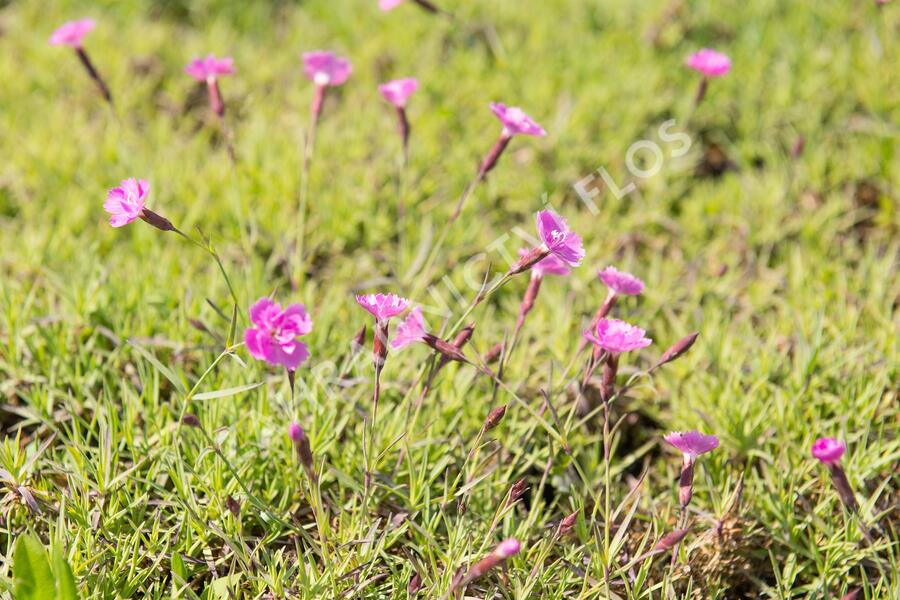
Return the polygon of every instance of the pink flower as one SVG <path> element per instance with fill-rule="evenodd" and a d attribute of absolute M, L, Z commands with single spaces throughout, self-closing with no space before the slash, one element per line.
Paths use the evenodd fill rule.
<path fill-rule="evenodd" d="M 304 437 L 305 433 L 302 427 L 299 423 L 293 422 L 289 425 L 288 431 L 289 437 L 293 442 L 297 443 L 301 441 Z"/>
<path fill-rule="evenodd" d="M 82 41 L 85 36 L 95 28 L 96 24 L 94 20 L 90 18 L 67 22 L 54 31 L 49 40 L 50 45 L 65 45 L 74 48 L 78 48 L 82 47 Z"/>
<path fill-rule="evenodd" d="M 112 227 L 122 227 L 141 217 L 145 206 L 145 198 L 149 191 L 149 185 L 146 180 L 130 178 L 121 182 L 119 187 L 112 188 L 108 193 L 103 207 L 110 215 L 109 222 Z"/>
<path fill-rule="evenodd" d="M 825 464 L 834 464 L 838 462 L 845 452 L 846 448 L 844 442 L 833 438 L 818 438 L 812 446 L 812 455 Z"/>
<path fill-rule="evenodd" d="M 597 274 L 601 280 L 610 290 L 610 292 L 619 295 L 638 295 L 642 293 L 645 287 L 644 282 L 630 273 L 618 271 L 614 266 L 609 266 Z"/>
<path fill-rule="evenodd" d="M 394 337 L 391 341 L 391 347 L 396 350 L 403 348 L 412 343 L 416 342 L 423 341 L 427 333 L 421 307 L 416 306 L 409 314 L 403 322 L 398 325 Z"/>
<path fill-rule="evenodd" d="M 705 48 L 689 56 L 686 62 L 687 66 L 701 73 L 707 77 L 717 77 L 722 76 L 728 73 L 731 67 L 731 61 L 726 55 L 711 49 Z"/>
<path fill-rule="evenodd" d="M 707 435 L 695 430 L 685 432 L 673 432 L 664 436 L 664 440 L 682 452 L 686 462 L 692 462 L 700 455 L 711 451 L 719 446 L 719 440 L 717 436 L 713 435 Z"/>
<path fill-rule="evenodd" d="M 570 231 L 565 220 L 551 210 L 545 210 L 537 213 L 536 219 L 538 232 L 544 245 L 553 256 L 572 266 L 579 266 L 585 254 L 580 236 Z"/>
<path fill-rule="evenodd" d="M 642 348 L 650 345 L 653 341 L 645 336 L 645 330 L 617 319 L 602 319 L 597 322 L 595 332 L 585 331 L 583 335 L 589 341 L 610 353 L 617 354 Z"/>
<path fill-rule="evenodd" d="M 411 94 L 417 90 L 419 83 L 416 78 L 405 78 L 388 82 L 379 86 L 379 90 L 383 97 L 390 103 L 399 108 L 404 108 L 407 100 Z"/>
<path fill-rule="evenodd" d="M 508 137 L 518 134 L 537 136 L 546 136 L 546 131 L 518 107 L 508 107 L 504 104 L 495 102 L 490 104 L 491 109 L 503 125 L 503 136 Z"/>
<path fill-rule="evenodd" d="M 520 542 L 514 538 L 510 538 L 503 541 L 495 548 L 494 553 L 499 557 L 504 560 L 520 552 L 521 548 Z"/>
<path fill-rule="evenodd" d="M 398 296 L 394 294 L 382 294 L 372 294 L 355 296 L 357 303 L 373 315 L 377 321 L 385 321 L 397 315 L 405 310 L 409 304 L 409 300 Z"/>
<path fill-rule="evenodd" d="M 380 10 L 386 12 L 391 10 L 395 8 L 401 4 L 405 0 L 379 0 L 379 6 Z"/>
<path fill-rule="evenodd" d="M 267 297 L 262 297 L 250 308 L 250 318 L 255 327 L 248 328 L 245 332 L 244 339 L 249 352 L 253 357 L 275 365 L 282 365 L 291 371 L 295 371 L 299 365 L 310 356 L 306 344 L 296 340 L 297 337 L 307 335 L 312 329 L 312 321 L 302 304 L 290 304 L 283 311 L 279 305 Z"/>
<path fill-rule="evenodd" d="M 186 73 L 198 81 L 202 81 L 215 80 L 217 77 L 234 74 L 235 70 L 233 64 L 233 60 L 230 56 L 219 59 L 212 54 L 208 54 L 205 58 L 194 58 L 185 68 Z"/>
<path fill-rule="evenodd" d="M 318 86 L 338 86 L 344 83 L 352 72 L 351 64 L 346 58 L 338 57 L 330 51 L 311 51 L 303 54 L 302 58 L 304 67 L 304 75 Z"/>
<path fill-rule="evenodd" d="M 564 276 L 571 273 L 571 268 L 564 262 L 554 255 L 550 254 L 532 266 L 531 269 L 533 276 L 542 277 L 546 275 L 555 275 Z M 519 249 L 519 257 L 525 257 L 531 252 L 527 249 Z"/>

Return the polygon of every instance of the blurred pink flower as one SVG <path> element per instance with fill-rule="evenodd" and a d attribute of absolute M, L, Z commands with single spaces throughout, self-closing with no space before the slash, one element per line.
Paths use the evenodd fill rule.
<path fill-rule="evenodd" d="M 385 321 L 399 314 L 405 310 L 409 304 L 409 300 L 398 296 L 394 294 L 380 294 L 357 295 L 356 298 L 357 303 L 375 317 L 376 321 Z"/>
<path fill-rule="evenodd" d="M 665 441 L 681 451 L 684 456 L 686 461 L 690 460 L 692 462 L 700 455 L 711 451 L 719 446 L 719 440 L 717 436 L 713 435 L 707 435 L 695 430 L 685 432 L 673 432 L 664 436 Z"/>
<path fill-rule="evenodd" d="M 686 62 L 687 66 L 701 73 L 707 77 L 717 77 L 722 76 L 728 73 L 731 67 L 731 61 L 726 55 L 711 49 L 705 48 L 690 55 Z"/>
<path fill-rule="evenodd" d="M 149 191 L 149 185 L 147 181 L 130 178 L 121 182 L 119 187 L 112 188 L 108 193 L 103 207 L 110 215 L 109 222 L 112 227 L 122 227 L 143 216 L 145 204 L 145 199 Z"/>
<path fill-rule="evenodd" d="M 67 22 L 54 31 L 49 40 L 50 45 L 65 45 L 74 48 L 80 48 L 84 37 L 95 28 L 96 22 L 92 19 L 89 18 Z"/>
<path fill-rule="evenodd" d="M 407 99 L 417 90 L 419 83 L 416 78 L 405 78 L 403 79 L 393 80 L 379 86 L 379 90 L 383 97 L 390 103 L 399 108 L 404 108 L 406 104 Z"/>
<path fill-rule="evenodd" d="M 825 464 L 835 464 L 841 459 L 846 449 L 844 442 L 833 438 L 818 438 L 812 446 L 812 455 Z"/>
<path fill-rule="evenodd" d="M 396 350 L 403 348 L 412 343 L 424 340 L 427 334 L 421 307 L 417 307 L 413 308 L 405 320 L 397 326 L 394 337 L 391 341 L 391 347 Z"/>
<path fill-rule="evenodd" d="M 503 136 L 508 137 L 518 134 L 537 136 L 546 136 L 546 131 L 518 107 L 508 107 L 501 103 L 493 102 L 490 106 L 491 109 L 503 125 Z"/>
<path fill-rule="evenodd" d="M 617 319 L 600 319 L 596 325 L 595 331 L 588 330 L 584 332 L 584 338 L 604 350 L 614 354 L 618 354 L 646 347 L 652 343 L 651 339 L 645 337 L 645 330 Z"/>
<path fill-rule="evenodd" d="M 233 60 L 230 56 L 219 59 L 212 54 L 208 54 L 205 58 L 194 58 L 185 68 L 186 73 L 198 81 L 207 81 L 222 76 L 234 74 L 235 70 L 233 64 Z"/>
<path fill-rule="evenodd" d="M 531 267 L 532 275 L 540 277 L 547 275 L 555 275 L 564 276 L 571 273 L 571 268 L 564 262 L 551 253 Z M 527 249 L 518 249 L 519 256 L 524 258 L 531 252 Z"/>
<path fill-rule="evenodd" d="M 520 542 L 514 538 L 508 538 L 500 543 L 494 550 L 495 554 L 502 559 L 506 559 L 520 552 L 521 548 Z"/>
<path fill-rule="evenodd" d="M 292 422 L 289 426 L 288 431 L 289 437 L 292 441 L 296 443 L 300 442 L 303 438 L 305 434 L 304 430 L 300 424 L 296 422 Z"/>
<path fill-rule="evenodd" d="M 262 297 L 250 308 L 250 319 L 254 326 L 245 331 L 244 339 L 249 352 L 253 357 L 275 365 L 282 365 L 290 371 L 295 371 L 299 365 L 309 357 L 308 349 L 305 343 L 297 341 L 297 337 L 307 335 L 312 329 L 312 321 L 303 304 L 290 304 L 283 311 L 279 305 L 267 297 Z"/>
<path fill-rule="evenodd" d="M 385 11 L 389 11 L 395 8 L 401 4 L 405 0 L 379 0 L 379 6 L 380 10 Z"/>
<path fill-rule="evenodd" d="M 611 293 L 622 295 L 637 295 L 642 293 L 645 287 L 644 282 L 630 273 L 618 271 L 614 266 L 608 266 L 607 268 L 599 272 L 598 275 L 602 282 L 609 288 Z"/>
<path fill-rule="evenodd" d="M 544 210 L 537 213 L 536 220 L 539 235 L 544 245 L 551 255 L 572 266 L 579 266 L 585 254 L 580 236 L 569 230 L 567 223 L 564 219 L 552 211 Z"/>
<path fill-rule="evenodd" d="M 344 83 L 352 72 L 352 66 L 346 58 L 340 57 L 328 51 L 313 51 L 302 54 L 305 76 L 319 86 L 338 86 Z"/>

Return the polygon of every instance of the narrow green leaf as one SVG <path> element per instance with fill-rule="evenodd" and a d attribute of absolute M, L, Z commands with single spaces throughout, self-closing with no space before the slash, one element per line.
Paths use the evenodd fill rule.
<path fill-rule="evenodd" d="M 154 355 L 144 348 L 133 341 L 129 340 L 129 345 L 133 347 L 136 351 L 164 376 L 182 395 L 188 393 L 182 382 L 175 374 L 172 370 L 162 364 Z"/>
<path fill-rule="evenodd" d="M 255 389 L 263 385 L 264 381 L 256 383 L 233 387 L 223 389 L 214 391 L 196 394 L 191 398 L 194 400 L 210 400 L 234 395 Z"/>
<path fill-rule="evenodd" d="M 56 600 L 55 587 L 53 575 L 46 551 L 41 543 L 33 535 L 25 534 L 19 537 L 15 547 L 13 569 L 15 596 L 16 600 Z"/>
<path fill-rule="evenodd" d="M 233 346 L 235 339 L 237 325 L 238 311 L 238 306 L 235 304 L 233 308 L 229 331 L 227 338 L 226 345 L 226 349 L 230 348 Z"/>

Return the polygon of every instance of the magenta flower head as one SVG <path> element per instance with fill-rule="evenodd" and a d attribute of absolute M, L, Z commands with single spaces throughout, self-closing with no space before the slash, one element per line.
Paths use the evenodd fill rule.
<path fill-rule="evenodd" d="M 296 422 L 292 422 L 289 426 L 288 431 L 289 438 L 295 443 L 299 443 L 303 438 L 305 436 L 305 432 L 300 424 Z"/>
<path fill-rule="evenodd" d="M 724 54 L 711 49 L 706 48 L 690 55 L 686 62 L 687 66 L 692 69 L 699 72 L 707 77 L 718 77 L 726 75 L 730 71 L 731 65 L 731 60 Z"/>
<path fill-rule="evenodd" d="M 836 464 L 842 457 L 846 449 L 844 442 L 833 438 L 818 438 L 812 446 L 812 455 L 826 465 Z"/>
<path fill-rule="evenodd" d="M 598 275 L 602 282 L 609 288 L 610 292 L 619 295 L 638 295 L 642 293 L 645 288 L 644 282 L 630 273 L 618 271 L 614 266 L 608 266 L 607 268 L 599 272 Z"/>
<path fill-rule="evenodd" d="M 618 354 L 646 347 L 652 343 L 652 339 L 645 337 L 645 330 L 617 319 L 601 319 L 593 332 L 589 330 L 584 332 L 584 338 L 604 350 L 613 354 Z"/>
<path fill-rule="evenodd" d="M 56 46 L 63 45 L 75 48 L 81 48 L 84 37 L 95 28 L 96 24 L 94 20 L 90 18 L 67 22 L 54 31 L 49 39 L 49 43 Z"/>
<path fill-rule="evenodd" d="M 149 191 L 149 185 L 146 180 L 130 178 L 121 182 L 119 187 L 112 188 L 107 194 L 107 198 L 104 204 L 104 208 L 110 215 L 109 222 L 112 227 L 122 227 L 143 216 L 145 205 L 145 199 Z"/>
<path fill-rule="evenodd" d="M 185 67 L 185 72 L 196 80 L 202 82 L 213 80 L 221 76 L 230 75 L 235 73 L 233 61 L 232 57 L 226 57 L 219 59 L 212 54 L 208 54 L 205 58 L 195 58 Z"/>
<path fill-rule="evenodd" d="M 385 321 L 399 314 L 405 310 L 409 304 L 409 300 L 398 296 L 394 294 L 372 294 L 355 296 L 357 303 L 375 317 L 376 321 Z"/>
<path fill-rule="evenodd" d="M 695 430 L 685 432 L 673 432 L 664 436 L 665 441 L 681 451 L 686 460 L 694 461 L 700 455 L 711 451 L 718 447 L 720 442 L 717 436 L 713 435 L 707 435 Z"/>
<path fill-rule="evenodd" d="M 397 326 L 394 337 L 391 341 L 391 347 L 396 350 L 403 348 L 414 342 L 423 341 L 427 334 L 426 327 L 423 316 L 421 307 L 417 306 L 411 310 L 409 314 L 405 320 Z"/>
<path fill-rule="evenodd" d="M 379 86 L 379 90 L 386 101 L 399 108 L 404 108 L 409 97 L 418 89 L 419 83 L 416 78 L 405 78 L 403 79 L 393 80 Z"/>
<path fill-rule="evenodd" d="M 517 107 L 508 107 L 501 103 L 494 102 L 490 104 L 490 108 L 495 115 L 501 122 L 503 126 L 503 136 L 508 137 L 518 134 L 537 136 L 546 136 L 547 132 L 531 118 L 521 109 Z"/>
<path fill-rule="evenodd" d="M 385 12 L 389 11 L 395 8 L 401 4 L 405 0 L 379 0 L 379 9 Z"/>
<path fill-rule="evenodd" d="M 546 275 L 552 275 L 565 276 L 571 274 L 571 269 L 567 264 L 554 255 L 550 254 L 532 266 L 531 270 L 533 277 L 543 277 Z M 519 256 L 523 258 L 531 252 L 527 249 L 518 249 Z"/>
<path fill-rule="evenodd" d="M 312 321 L 303 304 L 290 304 L 283 311 L 279 305 L 267 297 L 262 297 L 250 308 L 250 319 L 254 326 L 245 331 L 244 340 L 250 354 L 255 358 L 273 365 L 282 365 L 290 371 L 295 371 L 299 365 L 309 358 L 309 352 L 305 343 L 297 341 L 298 337 L 308 334 L 312 329 Z"/>
<path fill-rule="evenodd" d="M 496 555 L 504 560 L 520 552 L 521 548 L 520 542 L 514 538 L 510 538 L 503 541 L 495 548 L 494 552 Z"/>
<path fill-rule="evenodd" d="M 550 255 L 554 256 L 570 266 L 579 266 L 585 254 L 580 236 L 570 230 L 564 218 L 549 210 L 544 210 L 537 213 L 536 220 L 538 233 L 545 247 L 549 251 Z"/>
<path fill-rule="evenodd" d="M 349 61 L 345 58 L 337 56 L 331 52 L 325 51 L 313 51 L 302 54 L 305 76 L 319 86 L 338 86 L 344 83 L 352 72 L 352 67 Z"/>

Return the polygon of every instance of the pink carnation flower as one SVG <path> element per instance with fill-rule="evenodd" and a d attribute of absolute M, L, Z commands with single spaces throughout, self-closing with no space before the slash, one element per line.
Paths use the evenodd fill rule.
<path fill-rule="evenodd" d="M 291 371 L 295 371 L 299 365 L 309 357 L 309 352 L 305 343 L 297 341 L 297 337 L 307 335 L 312 329 L 312 321 L 302 304 L 292 304 L 282 310 L 280 306 L 269 298 L 265 297 L 258 300 L 250 309 L 250 319 L 254 326 L 245 331 L 244 340 L 249 352 L 253 357 L 273 365 L 282 365 Z"/>
<path fill-rule="evenodd" d="M 614 266 L 609 266 L 597 274 L 602 282 L 609 288 L 611 292 L 620 295 L 638 295 L 642 293 L 645 288 L 644 282 L 630 273 L 618 271 Z"/>
<path fill-rule="evenodd" d="M 567 223 L 564 219 L 552 211 L 545 210 L 537 213 L 536 218 L 538 233 L 544 245 L 552 255 L 571 266 L 579 266 L 585 254 L 580 236 L 569 230 Z"/>
<path fill-rule="evenodd" d="M 604 350 L 614 354 L 618 354 L 646 347 L 653 343 L 650 338 L 645 337 L 645 330 L 617 319 L 602 319 L 597 322 L 595 332 L 585 331 L 583 335 L 588 340 Z"/>
<path fill-rule="evenodd" d="M 103 207 L 110 215 L 109 222 L 112 227 L 121 227 L 128 224 L 137 219 L 142 217 L 145 205 L 145 199 L 149 191 L 149 185 L 147 181 L 130 178 L 121 182 L 119 187 L 112 188 L 108 193 Z"/>
<path fill-rule="evenodd" d="M 689 56 L 686 62 L 687 66 L 701 73 L 707 77 L 716 77 L 723 76 L 728 73 L 731 67 L 731 61 L 726 55 L 711 49 L 705 48 Z"/>
<path fill-rule="evenodd" d="M 416 306 L 409 314 L 406 319 L 397 326 L 394 337 L 391 341 L 391 347 L 396 350 L 403 348 L 410 344 L 424 340 L 427 333 L 421 307 Z"/>
<path fill-rule="evenodd" d="M 564 276 L 571 273 L 571 268 L 564 262 L 552 254 L 550 254 L 532 266 L 531 271 L 535 276 L 542 277 L 546 275 L 555 275 Z M 525 257 L 531 252 L 527 249 L 519 249 L 519 257 Z"/>
<path fill-rule="evenodd" d="M 504 104 L 495 102 L 490 105 L 491 110 L 503 124 L 503 132 L 504 136 L 509 137 L 518 134 L 537 136 L 546 136 L 546 131 L 532 119 L 521 109 L 517 107 L 508 107 Z"/>
<path fill-rule="evenodd" d="M 416 78 L 405 78 L 388 82 L 379 86 L 379 90 L 383 97 L 390 103 L 399 108 L 404 108 L 409 97 L 417 90 L 419 83 Z"/>
<path fill-rule="evenodd" d="M 232 57 L 226 57 L 219 59 L 212 54 L 208 54 L 205 58 L 194 58 L 185 68 L 186 73 L 198 81 L 204 81 L 213 80 L 220 76 L 231 75 L 235 72 Z"/>
<path fill-rule="evenodd" d="M 719 440 L 717 436 L 713 435 L 707 435 L 695 430 L 685 432 L 673 432 L 664 436 L 665 441 L 681 451 L 686 461 L 693 462 L 700 455 L 711 451 L 719 446 Z"/>
<path fill-rule="evenodd" d="M 812 455 L 825 464 L 835 464 L 841 459 L 846 449 L 844 442 L 833 438 L 818 438 L 812 446 Z"/>
<path fill-rule="evenodd" d="M 405 0 L 379 0 L 379 9 L 386 12 L 391 10 L 395 8 L 401 4 Z"/>
<path fill-rule="evenodd" d="M 319 86 L 338 86 L 344 83 L 352 72 L 352 66 L 346 58 L 338 57 L 330 51 L 313 51 L 302 54 L 305 76 Z"/>
<path fill-rule="evenodd" d="M 376 321 L 385 321 L 399 314 L 405 310 L 409 304 L 409 300 L 398 296 L 394 294 L 372 294 L 356 296 L 357 303 L 375 317 Z"/>
<path fill-rule="evenodd" d="M 95 28 L 96 24 L 94 20 L 88 18 L 65 23 L 53 32 L 49 40 L 50 45 L 65 45 L 74 48 L 81 48 L 84 37 Z"/>
<path fill-rule="evenodd" d="M 514 538 L 508 538 L 500 543 L 494 550 L 495 554 L 502 559 L 506 559 L 520 552 L 521 548 L 520 542 Z"/>

